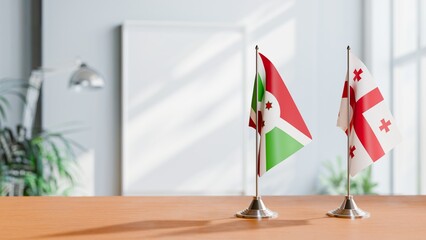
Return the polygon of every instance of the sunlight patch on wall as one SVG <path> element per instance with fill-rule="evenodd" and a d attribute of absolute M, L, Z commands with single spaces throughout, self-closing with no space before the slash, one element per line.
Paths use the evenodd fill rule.
<path fill-rule="evenodd" d="M 288 13 L 294 5 L 294 1 L 268 1 L 259 5 L 257 9 L 248 16 L 240 21 L 240 23 L 246 25 L 249 32 L 265 27 L 271 22 L 272 22 L 277 18 Z"/>
<path fill-rule="evenodd" d="M 242 36 L 240 33 L 236 33 L 232 31 L 225 33 L 220 33 L 212 34 L 205 42 L 188 52 L 188 56 L 181 60 L 174 69 L 172 73 L 172 77 L 176 79 L 185 77 L 191 73 L 198 68 L 209 62 L 213 58 L 217 57 L 217 55 L 226 51 L 233 51 L 233 49 L 241 49 Z"/>
<path fill-rule="evenodd" d="M 263 48 L 267 54 L 268 58 L 274 63 L 277 68 L 284 66 L 294 58 L 296 47 L 296 30 L 296 23 L 295 19 L 291 19 L 286 22 L 263 35 L 259 37 L 259 43 Z M 279 48 L 275 47 L 271 48 L 270 46 L 280 46 Z"/>

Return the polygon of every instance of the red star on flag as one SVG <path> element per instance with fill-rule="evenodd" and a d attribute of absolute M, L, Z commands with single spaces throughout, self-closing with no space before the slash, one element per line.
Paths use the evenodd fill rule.
<path fill-rule="evenodd" d="M 266 109 L 268 109 L 268 110 L 272 108 L 272 103 L 268 101 L 266 104 Z"/>

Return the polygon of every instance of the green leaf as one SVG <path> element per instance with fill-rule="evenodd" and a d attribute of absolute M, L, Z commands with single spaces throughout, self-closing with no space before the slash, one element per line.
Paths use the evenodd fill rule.
<path fill-rule="evenodd" d="M 6 106 L 8 108 L 12 107 L 11 106 L 9 100 L 3 96 L 0 96 L 0 102 Z"/>
<path fill-rule="evenodd" d="M 7 118 L 5 111 L 3 107 L 3 106 L 0 105 L 0 115 L 2 120 L 6 120 Z"/>
<path fill-rule="evenodd" d="M 18 143 L 21 147 L 9 149 L 12 155 L 19 155 L 25 160 L 18 163 L 13 161 L 6 165 L 0 163 L 0 187 L 9 180 L 4 178 L 5 174 L 3 172 L 9 169 L 21 169 L 26 171 L 24 178 L 24 195 L 54 195 L 63 193 L 59 190 L 67 187 L 72 188 L 77 184 L 77 174 L 73 170 L 79 167 L 75 159 L 74 149 L 76 147 L 71 140 L 61 133 L 45 131 L 42 134 Z M 13 133 L 0 128 L 0 139 L 6 140 L 6 145 L 0 143 L 0 151 L 4 148 L 8 149 L 9 145 L 7 135 L 9 132 L 13 135 Z M 12 137 L 16 139 L 17 135 Z"/>

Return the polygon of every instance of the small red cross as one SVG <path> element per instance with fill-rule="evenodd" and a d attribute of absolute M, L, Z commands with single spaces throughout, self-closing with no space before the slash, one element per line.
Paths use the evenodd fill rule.
<path fill-rule="evenodd" d="M 386 132 L 386 133 L 390 131 L 389 127 L 391 124 L 390 120 L 386 121 L 384 120 L 386 119 L 382 119 L 381 121 L 382 125 L 378 128 L 382 131 L 385 130 Z"/>
<path fill-rule="evenodd" d="M 355 74 L 354 78 L 352 79 L 355 81 L 359 81 L 361 80 L 361 76 L 360 76 L 363 72 L 364 71 L 360 68 L 359 70 L 355 69 L 353 73 Z"/>
<path fill-rule="evenodd" d="M 268 110 L 272 108 L 272 103 L 268 101 L 266 104 L 266 109 Z"/>
<path fill-rule="evenodd" d="M 353 145 L 350 149 L 350 155 L 352 159 L 354 156 L 354 152 L 356 149 L 355 145 L 354 147 Z"/>

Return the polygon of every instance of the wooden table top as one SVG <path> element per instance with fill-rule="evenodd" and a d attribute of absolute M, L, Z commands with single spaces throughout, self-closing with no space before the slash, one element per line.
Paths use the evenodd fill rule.
<path fill-rule="evenodd" d="M 278 218 L 269 220 L 251 220 L 235 218 L 234 213 L 248 207 L 252 197 L 230 197 L 12 197 L 0 197 L 0 239 L 157 239 L 161 238 L 184 239 L 349 239 L 426 239 L 426 196 L 356 196 L 355 199 L 359 207 L 371 213 L 371 218 L 352 220 L 326 217 L 326 212 L 339 206 L 344 197 L 340 196 L 314 196 L 262 197 L 265 203 L 270 209 L 279 213 Z"/>

